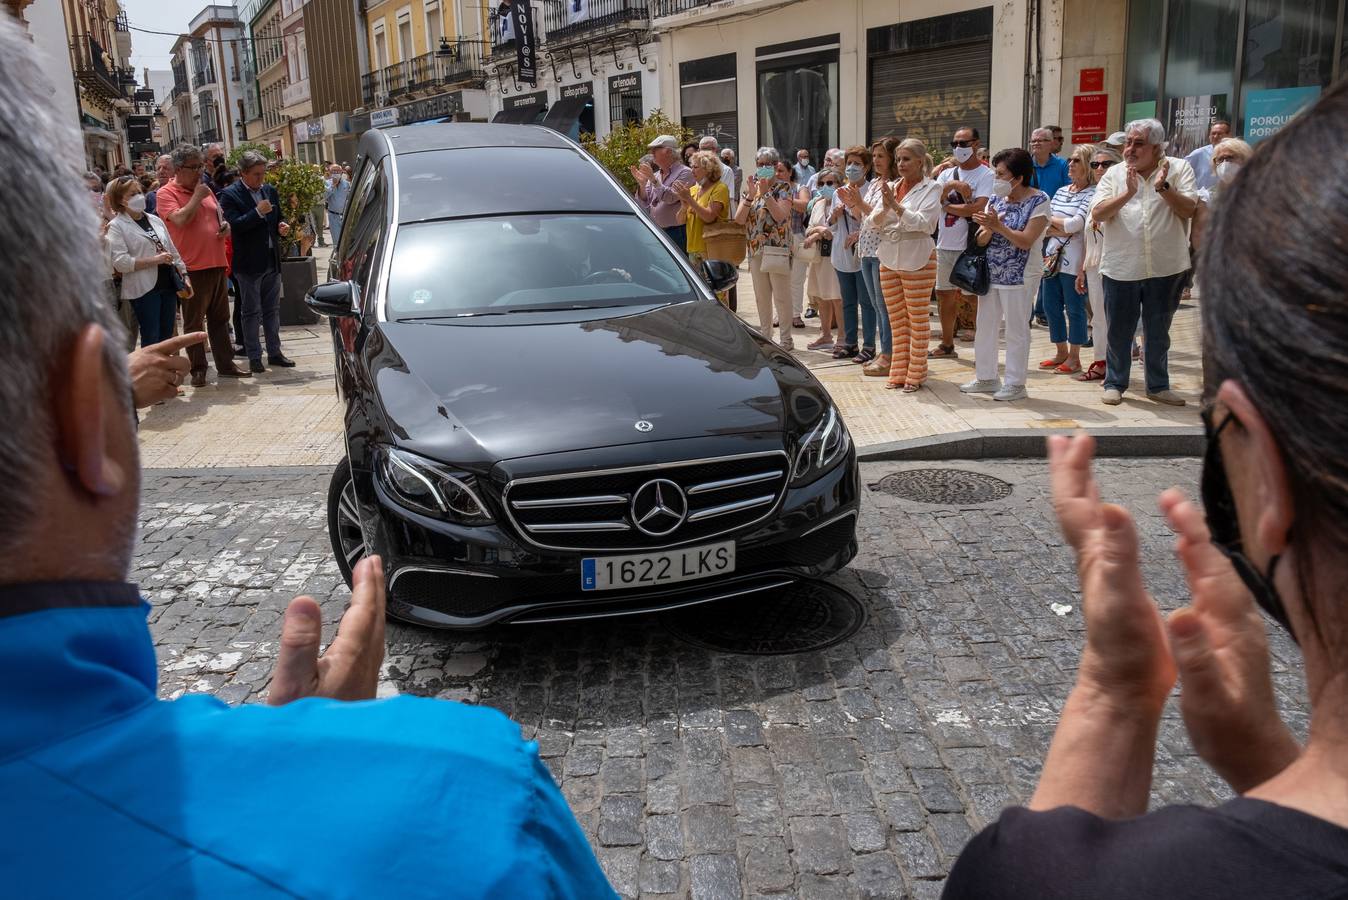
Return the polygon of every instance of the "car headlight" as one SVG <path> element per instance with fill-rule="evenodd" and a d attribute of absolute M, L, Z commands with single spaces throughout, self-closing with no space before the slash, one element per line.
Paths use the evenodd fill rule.
<path fill-rule="evenodd" d="M 799 444 L 792 470 L 791 482 L 793 486 L 808 483 L 832 468 L 845 457 L 850 446 L 850 435 L 835 407 L 830 405 L 825 414 Z"/>
<path fill-rule="evenodd" d="M 400 504 L 416 512 L 466 525 L 483 525 L 493 521 L 479 494 L 476 477 L 470 474 L 454 471 L 436 462 L 394 447 L 382 447 L 376 453 L 375 472 L 385 490 Z"/>

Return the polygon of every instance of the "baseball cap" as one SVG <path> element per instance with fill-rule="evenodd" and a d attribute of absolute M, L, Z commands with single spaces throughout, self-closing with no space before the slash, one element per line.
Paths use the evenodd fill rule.
<path fill-rule="evenodd" d="M 648 149 L 667 148 L 673 150 L 679 149 L 679 142 L 675 136 L 664 134 L 657 137 L 648 144 Z"/>
<path fill-rule="evenodd" d="M 1105 139 L 1104 143 L 1112 146 L 1119 147 L 1123 146 L 1126 142 L 1127 135 L 1122 130 L 1111 134 L 1108 138 Z"/>

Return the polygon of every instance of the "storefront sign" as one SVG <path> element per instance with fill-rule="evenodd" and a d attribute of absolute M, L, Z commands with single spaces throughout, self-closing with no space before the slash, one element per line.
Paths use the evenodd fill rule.
<path fill-rule="evenodd" d="M 1156 115 L 1156 100 L 1144 100 L 1126 104 L 1125 109 L 1124 123 L 1147 118 L 1154 118 Z"/>
<path fill-rule="evenodd" d="M 1103 139 L 1106 135 L 1108 115 L 1108 94 L 1103 93 L 1079 94 L 1073 98 L 1072 130 L 1074 143 L 1093 142 Z M 1077 135 L 1098 135 L 1100 136 L 1080 140 Z"/>
<path fill-rule="evenodd" d="M 1227 94 L 1215 94 L 1173 98 L 1168 101 L 1166 117 L 1164 123 L 1169 144 L 1166 153 L 1171 156 L 1183 158 L 1195 149 L 1208 143 L 1208 136 L 1211 124 L 1218 119 L 1226 118 Z"/>
<path fill-rule="evenodd" d="M 1091 93 L 1104 91 L 1104 68 L 1082 68 L 1079 74 L 1079 93 Z"/>
<path fill-rule="evenodd" d="M 641 88 L 641 74 L 635 72 L 612 76 L 608 80 L 608 88 L 611 93 L 626 92 L 640 92 Z"/>
<path fill-rule="evenodd" d="M 313 141 L 319 139 L 323 136 L 324 132 L 322 120 L 309 120 L 307 123 L 307 136 L 309 141 Z"/>
<path fill-rule="evenodd" d="M 409 124 L 433 119 L 446 118 L 464 111 L 462 91 L 456 91 L 426 98 L 396 107 L 401 124 Z"/>
<path fill-rule="evenodd" d="M 305 143 L 309 141 L 308 132 L 308 127 L 307 122 L 302 121 L 293 123 L 293 133 L 294 139 L 297 144 L 301 143 Z"/>
<path fill-rule="evenodd" d="M 502 106 L 506 109 L 514 109 L 533 106 L 545 106 L 548 104 L 547 91 L 538 91 L 533 93 L 504 98 Z"/>
<path fill-rule="evenodd" d="M 517 77 L 520 81 L 536 87 L 538 77 L 536 61 L 536 38 L 533 22 L 530 0 L 512 0 L 510 13 L 517 55 Z"/>
<path fill-rule="evenodd" d="M 642 87 L 640 73 L 633 72 L 612 76 L 608 80 L 610 115 L 610 127 L 615 127 L 620 124 L 638 122 L 643 118 Z"/>
<path fill-rule="evenodd" d="M 1275 133 L 1319 97 L 1322 89 L 1318 86 L 1252 91 L 1247 96 L 1244 111 L 1243 137 L 1251 144 L 1255 144 Z"/>
<path fill-rule="evenodd" d="M 560 88 L 560 98 L 565 99 L 573 98 L 590 99 L 593 97 L 593 84 L 589 82 L 584 83 L 565 85 Z"/>
<path fill-rule="evenodd" d="M 395 107 L 390 107 L 375 110 L 370 113 L 370 126 L 373 128 L 379 128 L 397 125 L 400 123 L 400 117 L 399 108 Z"/>

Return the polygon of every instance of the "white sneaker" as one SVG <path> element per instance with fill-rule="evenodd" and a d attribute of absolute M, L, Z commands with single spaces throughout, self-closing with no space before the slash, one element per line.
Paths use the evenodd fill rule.
<path fill-rule="evenodd" d="M 959 390 L 963 393 L 970 394 L 994 394 L 1001 389 L 1001 382 L 997 379 L 989 380 L 975 380 L 967 383 L 960 386 Z"/>
<path fill-rule="evenodd" d="M 1102 402 L 1106 405 L 1116 406 L 1121 404 L 1123 399 L 1123 395 L 1121 391 L 1117 389 L 1108 388 L 1103 391 Z"/>
<path fill-rule="evenodd" d="M 994 394 L 993 399 L 997 401 L 1013 401 L 1027 399 L 1028 395 L 1024 385 L 1014 385 L 1008 384 L 1003 387 Z"/>
<path fill-rule="evenodd" d="M 1172 406 L 1182 406 L 1186 405 L 1186 400 L 1171 390 L 1168 389 L 1153 393 L 1149 392 L 1146 396 L 1153 401 Z"/>

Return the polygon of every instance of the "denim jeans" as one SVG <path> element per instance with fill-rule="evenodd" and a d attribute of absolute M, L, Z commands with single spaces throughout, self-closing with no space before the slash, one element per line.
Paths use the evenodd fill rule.
<path fill-rule="evenodd" d="M 861 264 L 865 286 L 869 293 L 874 313 L 880 353 L 888 358 L 892 353 L 892 336 L 888 313 L 880 283 L 880 264 L 877 257 L 861 257 Z"/>
<path fill-rule="evenodd" d="M 1105 389 L 1127 390 L 1129 383 L 1133 337 L 1140 317 L 1145 341 L 1143 357 L 1147 393 L 1155 393 L 1169 389 L 1168 356 L 1171 323 L 1178 307 L 1187 273 L 1132 281 L 1119 281 L 1104 275 L 1103 283 L 1108 324 Z"/>
<path fill-rule="evenodd" d="M 177 297 L 175 291 L 170 289 L 153 289 L 144 295 L 128 302 L 132 305 L 139 326 L 141 346 L 146 347 L 161 342 L 173 335 L 177 305 Z"/>
<path fill-rule="evenodd" d="M 1061 272 L 1051 278 L 1045 278 L 1042 283 L 1042 292 L 1044 312 L 1048 320 L 1050 339 L 1054 344 L 1067 343 L 1078 346 L 1084 345 L 1087 338 L 1086 295 L 1077 293 L 1075 286 L 1076 275 Z M 1064 325 L 1064 312 L 1066 321 Z"/>
<path fill-rule="evenodd" d="M 875 312 L 862 271 L 850 272 L 837 271 L 842 298 L 843 314 L 844 344 L 874 348 L 875 328 Z M 858 331 L 858 310 L 860 310 L 860 335 Z"/>
<path fill-rule="evenodd" d="M 687 225 L 676 225 L 667 227 L 662 229 L 681 251 L 686 252 L 687 243 L 686 232 Z"/>
<path fill-rule="evenodd" d="M 240 298 L 244 345 L 250 361 L 261 362 L 262 348 L 258 335 L 258 327 L 260 323 L 264 332 L 267 355 L 272 356 L 281 356 L 279 299 L 280 285 L 280 273 L 275 271 L 257 274 L 236 272 L 235 279 L 240 290 Z"/>

